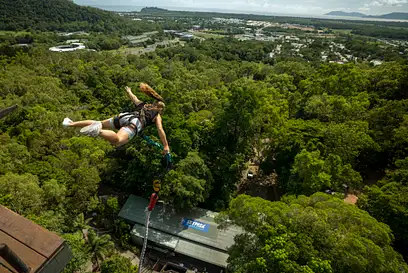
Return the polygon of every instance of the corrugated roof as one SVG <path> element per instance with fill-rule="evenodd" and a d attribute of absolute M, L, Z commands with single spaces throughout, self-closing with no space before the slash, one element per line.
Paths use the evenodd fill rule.
<path fill-rule="evenodd" d="M 149 229 L 148 240 L 155 243 L 160 245 L 165 246 L 171 249 L 175 252 L 212 264 L 225 268 L 227 265 L 228 254 L 224 252 L 213 249 L 206 246 L 200 245 L 190 241 L 182 239 L 180 237 L 169 235 L 165 233 L 153 229 Z M 145 231 L 145 227 L 136 223 L 131 232 L 131 235 L 141 238 L 144 238 Z"/>
<path fill-rule="evenodd" d="M 148 236 L 148 240 L 165 246 L 173 250 L 175 249 L 179 240 L 179 237 L 170 235 L 150 228 Z M 145 232 L 145 227 L 141 225 L 137 224 L 135 224 L 131 232 L 131 235 L 139 237 L 144 238 Z"/>
<path fill-rule="evenodd" d="M 208 248 L 204 246 L 198 245 L 190 241 L 180 239 L 175 250 L 175 252 L 203 261 L 208 262 L 208 263 L 222 267 L 227 267 L 227 260 L 229 255 L 223 252 Z"/>
<path fill-rule="evenodd" d="M 210 211 L 197 208 L 176 212 L 172 207 L 161 204 L 157 204 L 150 217 L 150 228 L 158 230 L 189 240 L 219 249 L 225 251 L 234 243 L 234 236 L 243 232 L 239 227 L 232 227 L 226 230 L 219 230 L 213 218 L 218 214 Z M 144 225 L 145 219 L 145 210 L 148 204 L 148 200 L 137 196 L 131 195 L 123 207 L 119 214 L 120 217 L 137 224 Z"/>

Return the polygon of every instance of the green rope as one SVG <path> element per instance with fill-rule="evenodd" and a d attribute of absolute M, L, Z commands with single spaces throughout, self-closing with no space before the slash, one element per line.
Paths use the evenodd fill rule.
<path fill-rule="evenodd" d="M 154 141 L 149 137 L 145 135 L 143 135 L 143 139 L 149 143 L 150 145 L 154 146 L 159 149 L 162 150 L 164 149 L 164 146 L 161 144 Z"/>
<path fill-rule="evenodd" d="M 164 157 L 162 163 L 163 165 L 166 169 L 168 172 L 172 167 L 172 157 L 170 153 L 167 153 Z M 161 144 L 154 141 L 149 137 L 145 135 L 143 135 L 143 139 L 149 144 L 161 150 L 165 149 L 163 148 L 165 147 Z"/>

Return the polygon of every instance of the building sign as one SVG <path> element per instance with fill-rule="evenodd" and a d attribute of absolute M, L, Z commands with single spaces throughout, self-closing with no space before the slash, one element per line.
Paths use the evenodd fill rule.
<path fill-rule="evenodd" d="M 197 221 L 190 219 L 183 218 L 182 222 L 183 226 L 197 230 L 205 232 L 208 232 L 209 230 L 210 225 Z"/>

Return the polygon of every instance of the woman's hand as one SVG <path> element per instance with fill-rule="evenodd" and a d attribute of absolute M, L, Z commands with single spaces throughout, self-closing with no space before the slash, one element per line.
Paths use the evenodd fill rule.
<path fill-rule="evenodd" d="M 170 149 L 168 145 L 164 147 L 163 152 L 164 155 L 170 153 Z"/>
<path fill-rule="evenodd" d="M 126 92 L 130 93 L 129 92 L 131 93 L 131 88 L 127 86 L 125 88 Z"/>

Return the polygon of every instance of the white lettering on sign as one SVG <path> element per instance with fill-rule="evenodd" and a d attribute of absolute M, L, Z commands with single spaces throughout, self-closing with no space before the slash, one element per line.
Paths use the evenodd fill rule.
<path fill-rule="evenodd" d="M 208 232 L 209 226 L 210 225 L 200 222 L 190 219 L 185 219 L 184 217 L 182 224 L 187 227 L 202 231 L 207 232 Z"/>
<path fill-rule="evenodd" d="M 194 221 L 192 225 L 200 228 L 205 228 L 205 225 L 201 223 L 195 222 Z"/>

